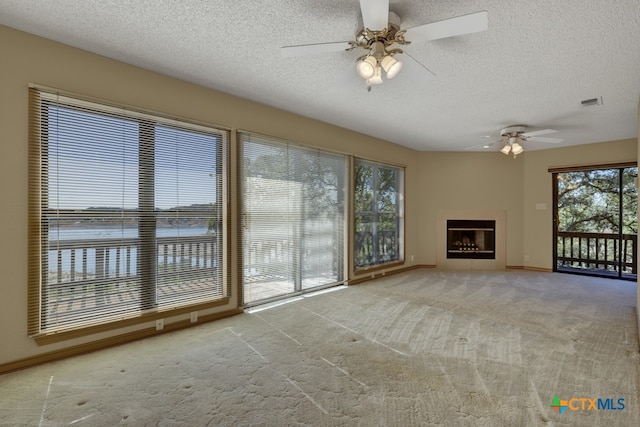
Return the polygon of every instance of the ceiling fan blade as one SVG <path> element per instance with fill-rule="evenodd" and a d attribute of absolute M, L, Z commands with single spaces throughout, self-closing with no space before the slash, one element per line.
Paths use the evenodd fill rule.
<path fill-rule="evenodd" d="M 466 151 L 483 149 L 479 151 L 482 151 L 487 150 L 491 151 L 495 148 L 492 147 L 497 143 L 495 142 L 488 142 L 481 144 L 477 144 L 463 149 Z"/>
<path fill-rule="evenodd" d="M 293 57 L 311 55 L 343 51 L 351 48 L 353 46 L 348 42 L 334 42 L 332 43 L 325 43 L 301 45 L 289 46 L 285 46 L 280 48 L 281 57 Z"/>
<path fill-rule="evenodd" d="M 389 9 L 389 0 L 360 0 L 361 11 L 364 27 L 365 29 L 369 29 L 375 31 L 379 31 L 385 29 L 388 23 Z"/>
<path fill-rule="evenodd" d="M 545 130 L 541 130 L 530 132 L 526 132 L 522 134 L 524 136 L 528 138 L 531 137 L 543 135 L 552 133 L 556 133 L 558 132 L 557 130 L 549 129 L 543 129 Z"/>
<path fill-rule="evenodd" d="M 414 27 L 407 30 L 405 37 L 408 41 L 430 41 L 455 36 L 484 31 L 488 28 L 488 11 L 481 11 L 470 14 L 435 22 Z"/>
<path fill-rule="evenodd" d="M 527 141 L 539 142 L 552 143 L 559 143 L 563 141 L 563 139 L 556 138 L 540 137 L 527 137 Z"/>
<path fill-rule="evenodd" d="M 404 66 L 400 73 L 408 77 L 409 79 L 414 78 L 431 78 L 436 77 L 435 73 L 425 65 L 412 56 L 409 52 L 405 49 L 402 54 L 395 55 L 396 59 L 403 61 Z"/>

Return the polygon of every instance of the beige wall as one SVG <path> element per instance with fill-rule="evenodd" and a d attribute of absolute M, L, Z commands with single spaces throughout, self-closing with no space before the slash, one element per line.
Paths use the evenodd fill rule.
<path fill-rule="evenodd" d="M 86 338 L 38 347 L 27 335 L 27 156 L 28 104 L 27 89 L 30 82 L 105 100 L 227 127 L 261 133 L 297 142 L 406 166 L 406 226 L 408 230 L 419 230 L 416 178 L 419 159 L 415 151 L 349 131 L 153 73 L 83 51 L 0 26 L 0 49 L 2 68 L 0 79 L 0 179 L 2 207 L 0 222 L 0 272 L 0 365 L 88 341 Z M 418 234 L 406 233 L 406 253 L 417 253 Z M 127 332 L 152 325 L 140 325 L 121 330 Z M 89 337 L 95 339 L 111 336 L 112 332 Z M 236 207 L 237 195 L 233 191 L 232 208 Z M 237 287 L 232 284 L 233 294 L 237 295 Z M 164 320 L 168 325 L 178 318 Z M 237 250 L 237 244 L 233 242 L 233 255 Z M 233 283 L 238 283 L 238 278 L 233 276 Z M 234 308 L 229 305 L 218 310 Z M 404 264 L 409 267 L 417 261 Z"/>
<path fill-rule="evenodd" d="M 619 162 L 636 161 L 638 149 L 636 139 L 625 140 L 535 151 L 526 153 L 524 165 L 524 234 L 523 260 L 525 267 L 551 269 L 553 261 L 553 225 L 552 174 L 548 172 L 549 167 L 588 165 Z M 536 204 L 544 204 L 547 208 L 543 210 L 536 209 Z"/>
<path fill-rule="evenodd" d="M 523 204 L 522 200 L 523 178 L 523 156 L 519 156 L 515 159 L 496 153 L 422 152 L 421 157 L 419 180 L 420 210 L 422 225 L 422 238 L 420 244 L 421 264 L 436 265 L 436 212 L 446 210 L 487 211 L 506 210 L 506 266 L 522 266 L 522 252 Z"/>
<path fill-rule="evenodd" d="M 553 208 L 551 175 L 547 169 L 557 166 L 582 165 L 636 161 L 638 154 L 638 143 L 636 139 L 616 141 L 526 152 L 515 159 L 497 153 L 454 153 L 426 152 L 420 153 L 420 167 L 418 189 L 420 195 L 419 208 L 422 224 L 422 238 L 419 243 L 420 264 L 436 265 L 436 215 L 439 210 L 505 210 L 507 223 L 506 260 L 507 267 L 521 266 L 538 269 L 551 270 L 553 257 L 552 246 L 553 229 L 552 218 Z M 546 209 L 538 209 L 537 205 L 544 205 Z"/>

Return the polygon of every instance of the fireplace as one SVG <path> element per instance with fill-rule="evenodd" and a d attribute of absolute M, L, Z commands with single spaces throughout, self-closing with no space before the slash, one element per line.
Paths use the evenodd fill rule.
<path fill-rule="evenodd" d="M 447 253 L 446 257 L 449 259 L 496 259 L 496 220 L 469 220 L 451 219 L 447 221 Z"/>

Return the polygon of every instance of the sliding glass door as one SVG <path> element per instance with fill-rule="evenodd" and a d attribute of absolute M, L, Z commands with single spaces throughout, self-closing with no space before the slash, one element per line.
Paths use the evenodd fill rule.
<path fill-rule="evenodd" d="M 635 279 L 637 272 L 637 167 L 633 166 L 571 170 L 553 173 L 555 208 L 555 247 L 554 271 L 589 274 L 613 277 Z"/>
<path fill-rule="evenodd" d="M 247 133 L 240 133 L 241 151 L 242 218 L 243 300 L 245 305 L 290 295 L 339 283 L 344 280 L 346 186 L 347 170 L 347 156 L 300 147 L 266 137 Z"/>

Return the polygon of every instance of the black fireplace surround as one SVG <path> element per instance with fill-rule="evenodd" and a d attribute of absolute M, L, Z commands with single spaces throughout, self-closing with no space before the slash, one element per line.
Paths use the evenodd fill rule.
<path fill-rule="evenodd" d="M 452 259 L 495 259 L 495 220 L 447 220 L 447 258 Z"/>

